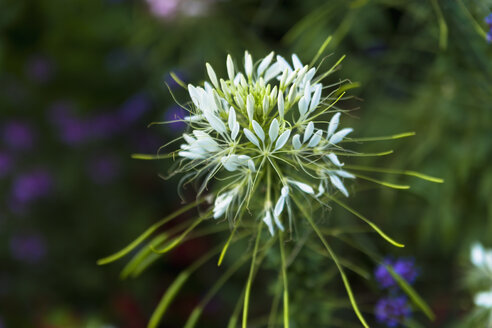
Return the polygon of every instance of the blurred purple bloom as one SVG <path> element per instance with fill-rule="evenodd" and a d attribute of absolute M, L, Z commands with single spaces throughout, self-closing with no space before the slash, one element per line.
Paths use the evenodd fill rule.
<path fill-rule="evenodd" d="M 73 118 L 65 121 L 60 127 L 60 136 L 62 140 L 66 143 L 71 145 L 83 143 L 88 139 L 89 135 L 88 124 L 82 120 L 77 118 Z"/>
<path fill-rule="evenodd" d="M 492 43 L 492 26 L 490 30 L 487 34 L 486 37 L 486 39 L 488 43 Z"/>
<path fill-rule="evenodd" d="M 486 16 L 484 20 L 486 21 L 484 22 L 490 26 L 488 27 L 491 27 L 492 29 L 492 13 L 490 13 L 490 14 Z"/>
<path fill-rule="evenodd" d="M 24 122 L 18 121 L 12 121 L 5 124 L 3 128 L 3 138 L 6 145 L 12 149 L 17 150 L 27 150 L 31 148 L 34 144 L 35 135 L 30 125 Z"/>
<path fill-rule="evenodd" d="M 26 73 L 29 78 L 34 81 L 40 83 L 45 83 L 49 82 L 52 78 L 54 74 L 54 66 L 51 60 L 44 56 L 40 55 L 35 55 L 30 57 L 27 61 L 26 66 Z"/>
<path fill-rule="evenodd" d="M 187 116 L 188 114 L 184 109 L 179 106 L 176 105 L 174 106 L 169 107 L 165 113 L 165 121 L 173 122 L 166 125 L 169 126 L 173 132 L 182 132 L 186 126 L 185 122 L 179 121 L 180 120 Z M 172 121 L 177 121 L 175 122 Z"/>
<path fill-rule="evenodd" d="M 44 239 L 40 235 L 34 234 L 26 234 L 24 235 L 16 235 L 11 238 L 10 243 L 10 248 L 12 256 L 14 259 L 31 264 L 36 263 L 43 259 L 46 253 L 46 245 Z"/>
<path fill-rule="evenodd" d="M 56 125 L 60 125 L 69 120 L 73 119 L 74 115 L 74 105 L 70 101 L 64 100 L 57 100 L 50 106 L 48 114 L 48 118 L 52 123 Z"/>
<path fill-rule="evenodd" d="M 13 160 L 12 156 L 7 153 L 3 152 L 0 152 L 0 178 L 5 176 L 9 173 L 12 168 L 13 164 Z"/>
<path fill-rule="evenodd" d="M 149 6 L 150 11 L 156 16 L 158 17 L 165 18 L 169 18 L 173 16 L 177 13 L 180 0 L 146 0 Z"/>
<path fill-rule="evenodd" d="M 96 138 L 108 138 L 121 131 L 122 125 L 119 116 L 113 113 L 107 112 L 95 116 L 89 119 L 87 122 L 88 123 L 87 127 L 91 129 L 87 132 L 89 132 L 91 137 Z"/>
<path fill-rule="evenodd" d="M 94 183 L 104 185 L 112 182 L 119 176 L 121 169 L 120 163 L 116 157 L 109 155 L 103 155 L 105 156 L 95 158 L 89 163 L 88 168 L 88 173 L 89 177 Z"/>
<path fill-rule="evenodd" d="M 143 153 L 154 153 L 154 154 L 158 151 L 159 147 L 163 145 L 161 138 L 151 134 L 147 132 L 141 133 L 135 134 L 132 138 L 133 142 L 133 146 L 134 152 Z"/>
<path fill-rule="evenodd" d="M 408 283 L 412 284 L 415 280 L 418 274 L 415 264 L 414 259 L 402 259 L 392 260 L 388 258 L 383 261 L 384 265 L 385 264 L 392 267 L 394 271 L 407 281 Z M 389 272 L 383 264 L 381 264 L 376 268 L 374 273 L 376 280 L 382 289 L 395 287 L 397 284 Z"/>
<path fill-rule="evenodd" d="M 53 187 L 53 179 L 50 172 L 40 169 L 18 176 L 13 183 L 12 192 L 13 201 L 18 205 L 26 205 L 30 203 L 46 196 L 50 193 Z"/>
<path fill-rule="evenodd" d="M 375 307 L 375 314 L 377 321 L 389 327 L 396 327 L 411 315 L 411 310 L 408 304 L 406 297 L 402 296 L 394 297 L 383 298 L 379 300 Z"/>
<path fill-rule="evenodd" d="M 136 121 L 143 115 L 151 108 L 151 103 L 149 98 L 145 94 L 141 93 L 135 95 L 129 99 L 121 106 L 119 114 L 121 119 L 122 123 L 126 124 L 130 124 Z"/>

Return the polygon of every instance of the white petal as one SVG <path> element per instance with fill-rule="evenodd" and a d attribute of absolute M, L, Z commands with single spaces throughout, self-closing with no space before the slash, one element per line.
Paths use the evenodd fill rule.
<path fill-rule="evenodd" d="M 276 151 L 282 148 L 287 142 L 291 132 L 291 130 L 286 130 L 288 131 L 283 132 L 278 139 L 275 145 L 275 146 L 274 150 Z"/>
<path fill-rule="evenodd" d="M 347 197 L 349 197 L 349 195 L 347 190 L 338 176 L 334 175 L 330 175 L 330 179 L 331 183 Z"/>
<path fill-rule="evenodd" d="M 191 144 L 195 142 L 196 140 L 196 139 L 185 133 L 184 135 L 183 133 L 183 137 L 185 141 L 189 144 Z"/>
<path fill-rule="evenodd" d="M 293 71 L 292 71 L 288 76 L 283 85 L 290 85 L 294 80 L 295 79 L 299 76 L 299 70 L 297 69 Z"/>
<path fill-rule="evenodd" d="M 199 153 L 197 153 L 186 151 L 181 151 L 177 153 L 179 156 L 187 158 L 192 160 L 197 159 L 204 159 L 205 157 L 205 156 Z"/>
<path fill-rule="evenodd" d="M 274 214 L 274 219 L 275 223 L 279 229 L 279 230 L 284 231 L 284 227 L 280 221 L 279 218 L 279 216 L 275 216 Z"/>
<path fill-rule="evenodd" d="M 226 132 L 226 127 L 224 123 L 216 116 L 213 114 L 209 112 L 204 112 L 204 115 L 206 119 L 209 123 L 212 128 L 221 134 Z"/>
<path fill-rule="evenodd" d="M 273 90 L 271 92 L 269 98 L 270 96 L 270 103 L 274 103 L 277 98 L 277 86 L 274 86 Z"/>
<path fill-rule="evenodd" d="M 286 197 L 282 196 L 278 199 L 278 200 L 275 206 L 274 211 L 274 217 L 278 217 L 282 212 L 283 211 L 286 199 Z"/>
<path fill-rule="evenodd" d="M 254 120 L 252 122 L 252 126 L 254 131 L 258 137 L 259 137 L 262 142 L 264 142 L 265 136 L 264 132 L 261 126 Z"/>
<path fill-rule="evenodd" d="M 471 261 L 475 266 L 479 267 L 483 265 L 485 257 L 485 253 L 484 249 L 482 245 L 478 243 L 475 243 L 472 248 L 471 251 Z"/>
<path fill-rule="evenodd" d="M 202 120 L 204 118 L 203 115 L 188 115 L 190 116 L 186 116 L 181 119 L 185 122 L 196 122 Z"/>
<path fill-rule="evenodd" d="M 253 70 L 253 64 L 251 55 L 246 51 L 245 54 L 245 72 L 248 77 L 251 78 Z"/>
<path fill-rule="evenodd" d="M 309 82 L 307 82 L 306 86 L 304 88 L 304 97 L 306 100 L 308 104 L 311 100 L 311 87 Z"/>
<path fill-rule="evenodd" d="M 236 160 L 230 156 L 226 156 L 228 157 L 222 157 L 221 160 L 222 165 L 229 171 L 232 172 L 237 170 L 238 164 Z"/>
<path fill-rule="evenodd" d="M 279 130 L 279 124 L 277 118 L 273 119 L 270 125 L 269 132 L 269 137 L 272 144 L 276 139 L 277 139 Z"/>
<path fill-rule="evenodd" d="M 274 52 L 272 52 L 264 58 L 260 63 L 257 70 L 257 75 L 260 76 L 261 76 L 263 72 L 267 69 L 271 62 L 273 58 L 274 54 Z"/>
<path fill-rule="evenodd" d="M 230 130 L 232 131 L 236 122 L 236 114 L 234 108 L 231 106 L 229 110 L 228 125 Z"/>
<path fill-rule="evenodd" d="M 289 103 L 289 104 L 293 104 L 296 96 L 296 86 L 294 85 L 292 85 L 289 91 L 287 99 Z"/>
<path fill-rule="evenodd" d="M 243 164 L 249 160 L 251 159 L 251 157 L 247 155 L 235 155 L 233 156 L 237 156 L 238 161 L 242 164 Z"/>
<path fill-rule="evenodd" d="M 331 162 L 336 166 L 340 167 L 344 165 L 344 164 L 340 162 L 336 154 L 332 153 L 331 153 L 327 155 L 326 155 Z"/>
<path fill-rule="evenodd" d="M 200 139 L 195 142 L 195 146 L 196 145 L 205 150 L 208 152 L 216 152 L 220 150 L 220 148 L 217 143 L 213 139 L 209 138 L 205 139 Z"/>
<path fill-rule="evenodd" d="M 274 237 L 274 229 L 271 215 L 270 211 L 267 211 L 265 215 L 262 220 L 268 227 L 269 231 L 272 237 L 273 235 Z"/>
<path fill-rule="evenodd" d="M 305 79 L 304 77 L 304 81 L 306 81 L 306 83 L 311 81 L 314 76 L 316 72 L 316 69 L 315 68 L 311 68 L 306 74 Z"/>
<path fill-rule="evenodd" d="M 266 116 L 267 113 L 269 109 L 270 105 L 268 97 L 268 95 L 265 95 L 263 99 L 262 109 L 265 116 Z"/>
<path fill-rule="evenodd" d="M 313 136 L 310 141 L 308 145 L 308 147 L 316 147 L 319 143 L 321 140 L 323 131 L 322 130 L 318 130 Z"/>
<path fill-rule="evenodd" d="M 308 105 L 304 97 L 302 97 L 299 101 L 298 105 L 299 109 L 300 116 L 303 117 L 307 111 L 308 107 Z"/>
<path fill-rule="evenodd" d="M 339 124 L 340 115 L 341 115 L 338 111 L 331 119 L 328 127 L 327 134 L 327 138 L 330 138 L 336 130 Z"/>
<path fill-rule="evenodd" d="M 238 73 L 235 77 L 233 81 L 236 86 L 240 84 L 241 80 L 241 78 L 242 74 L 240 73 Z"/>
<path fill-rule="evenodd" d="M 196 107 L 200 107 L 199 99 L 200 99 L 199 95 L 196 89 L 193 85 L 189 84 L 188 87 L 188 91 L 192 100 L 192 101 Z"/>
<path fill-rule="evenodd" d="M 356 178 L 355 175 L 352 174 L 346 171 L 342 170 L 337 170 L 333 172 L 336 172 L 334 173 L 341 177 L 346 178 L 354 179 Z"/>
<path fill-rule="evenodd" d="M 289 73 L 290 71 L 291 73 L 292 69 L 290 65 L 282 56 L 278 55 L 276 57 L 278 63 L 281 65 L 282 71 L 287 70 L 288 70 Z"/>
<path fill-rule="evenodd" d="M 317 85 L 316 85 L 312 100 L 311 101 L 311 105 L 310 103 L 309 110 L 310 112 L 314 110 L 319 104 L 322 90 L 322 86 L 323 85 L 319 84 Z"/>
<path fill-rule="evenodd" d="M 292 54 L 292 59 L 294 67 L 294 69 L 302 69 L 303 67 L 302 63 L 299 58 L 296 54 Z"/>
<path fill-rule="evenodd" d="M 246 128 L 243 129 L 245 135 L 250 142 L 251 142 L 259 148 L 260 148 L 260 145 L 258 140 L 252 132 Z"/>
<path fill-rule="evenodd" d="M 309 122 L 304 133 L 303 143 L 306 143 L 309 139 L 311 136 L 314 130 L 314 124 L 313 122 Z M 303 100 L 304 98 L 300 99 Z"/>
<path fill-rule="evenodd" d="M 249 159 L 247 163 L 248 167 L 249 168 L 251 172 L 256 172 L 255 164 L 254 164 L 253 160 Z"/>
<path fill-rule="evenodd" d="M 281 194 L 283 197 L 287 197 L 289 193 L 289 188 L 286 184 L 285 186 L 283 186 L 281 190 Z"/>
<path fill-rule="evenodd" d="M 231 131 L 231 136 L 232 140 L 235 140 L 239 132 L 240 128 L 240 126 L 238 122 L 236 121 L 232 130 Z"/>
<path fill-rule="evenodd" d="M 490 292 L 481 292 L 476 295 L 474 299 L 475 304 L 478 306 L 489 308 L 492 308 L 492 291 L 488 291 Z"/>
<path fill-rule="evenodd" d="M 230 55 L 227 56 L 227 61 L 226 63 L 229 80 L 234 80 L 234 66 L 233 61 Z"/>
<path fill-rule="evenodd" d="M 247 114 L 250 122 L 253 120 L 254 116 L 254 107 L 255 103 L 253 95 L 249 94 L 247 97 L 247 106 L 246 104 L 247 110 Z"/>
<path fill-rule="evenodd" d="M 297 134 L 293 136 L 292 142 L 294 149 L 298 150 L 299 149 L 302 147 L 302 143 L 300 141 L 300 136 L 301 135 Z"/>
<path fill-rule="evenodd" d="M 266 83 L 268 82 L 273 78 L 277 77 L 282 71 L 281 69 L 281 65 L 277 63 L 275 63 L 269 67 L 266 71 L 264 77 L 264 82 Z"/>
<path fill-rule="evenodd" d="M 316 197 L 319 197 L 323 195 L 325 191 L 325 189 L 323 185 L 323 183 L 322 181 L 319 185 L 318 190 L 318 194 L 317 192 Z"/>
<path fill-rule="evenodd" d="M 332 144 L 336 144 L 344 139 L 346 135 L 347 135 L 353 131 L 353 129 L 351 128 L 346 128 L 337 132 L 333 135 L 331 137 L 329 141 Z"/>
<path fill-rule="evenodd" d="M 217 197 L 215 201 L 213 212 L 214 212 L 214 219 L 216 219 L 222 216 L 226 211 L 233 199 L 234 198 L 232 193 L 230 192 L 228 193 L 222 194 L 218 196 Z"/>
<path fill-rule="evenodd" d="M 210 81 L 211 81 L 215 88 L 219 88 L 219 84 L 215 72 L 212 67 L 209 63 L 206 63 L 206 67 L 208 75 L 209 75 Z"/>
<path fill-rule="evenodd" d="M 289 74 L 289 70 L 286 68 L 282 70 L 284 71 L 283 72 L 280 78 L 280 88 L 283 88 L 285 85 L 285 83 L 287 79 Z"/>
<path fill-rule="evenodd" d="M 279 116 L 282 121 L 284 117 L 284 97 L 282 92 L 279 92 L 278 99 L 278 106 Z"/>
<path fill-rule="evenodd" d="M 314 191 L 312 187 L 307 184 L 301 182 L 290 180 L 289 182 L 294 185 L 298 188 L 305 193 L 310 194 L 314 194 Z"/>
<path fill-rule="evenodd" d="M 239 108 L 244 109 L 245 105 L 244 100 L 241 96 L 236 94 L 235 96 L 234 94 L 234 99 Z"/>

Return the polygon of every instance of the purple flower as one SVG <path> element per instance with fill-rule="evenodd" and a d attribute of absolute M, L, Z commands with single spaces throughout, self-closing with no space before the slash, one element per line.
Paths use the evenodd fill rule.
<path fill-rule="evenodd" d="M 106 155 L 94 159 L 90 162 L 87 169 L 89 178 L 96 184 L 107 184 L 112 182 L 118 177 L 121 170 L 120 163 L 116 157 L 110 155 Z"/>
<path fill-rule="evenodd" d="M 169 107 L 166 112 L 165 115 L 165 120 L 169 122 L 171 122 L 167 125 L 174 131 L 172 132 L 182 132 L 186 126 L 185 122 L 179 121 L 188 115 L 186 111 L 187 110 L 185 110 L 179 106 L 175 105 L 176 106 Z"/>
<path fill-rule="evenodd" d="M 44 56 L 40 55 L 34 55 L 36 56 L 31 56 L 28 60 L 26 64 L 26 73 L 29 78 L 33 81 L 40 83 L 45 83 L 49 82 L 52 78 L 54 74 L 54 66 L 51 60 Z"/>
<path fill-rule="evenodd" d="M 163 18 L 171 18 L 177 13 L 180 0 L 146 0 L 149 6 L 150 10 L 155 16 Z"/>
<path fill-rule="evenodd" d="M 26 205 L 30 203 L 46 196 L 51 192 L 53 185 L 53 179 L 50 173 L 42 169 L 37 169 L 37 170 L 21 175 L 15 179 L 12 189 L 12 193 L 13 201 L 18 205 Z"/>
<path fill-rule="evenodd" d="M 141 132 L 133 134 L 132 139 L 132 151 L 139 153 L 148 153 L 153 154 L 157 153 L 159 147 L 163 145 L 163 141 L 157 136 L 152 134 L 147 131 Z"/>
<path fill-rule="evenodd" d="M 405 279 L 408 283 L 412 284 L 415 280 L 418 274 L 415 264 L 414 259 L 401 259 L 393 260 L 386 258 L 383 263 L 376 268 L 374 274 L 376 280 L 382 289 L 396 287 L 397 283 L 386 268 L 385 265 L 391 266 L 395 272 Z"/>
<path fill-rule="evenodd" d="M 27 150 L 31 148 L 34 144 L 35 135 L 30 125 L 27 123 L 19 121 L 11 121 L 4 125 L 3 130 L 3 139 L 6 145 L 10 148 L 14 150 Z"/>
<path fill-rule="evenodd" d="M 396 297 L 389 297 L 380 299 L 376 305 L 374 310 L 377 321 L 389 327 L 396 327 L 411 315 L 411 310 L 408 304 L 406 297 L 402 296 Z"/>
<path fill-rule="evenodd" d="M 7 153 L 1 152 L 0 153 L 0 178 L 1 178 L 5 176 L 9 173 L 12 168 L 13 164 L 13 160 L 12 156 Z"/>
<path fill-rule="evenodd" d="M 13 258 L 20 261 L 32 264 L 36 263 L 42 260 L 46 253 L 46 245 L 44 239 L 40 235 L 34 234 L 25 234 L 21 235 L 16 235 L 11 238 L 10 243 L 10 247 L 11 253 Z"/>
<path fill-rule="evenodd" d="M 120 118 L 122 123 L 126 124 L 130 124 L 136 121 L 143 115 L 151 108 L 151 103 L 148 97 L 144 94 L 136 94 L 125 102 L 121 107 L 119 113 Z"/>
<path fill-rule="evenodd" d="M 88 125 L 87 126 L 91 130 L 87 130 L 92 138 L 107 138 L 112 136 L 120 131 L 122 127 L 121 122 L 118 115 L 116 115 L 113 113 L 106 112 L 93 117 L 87 121 Z"/>
<path fill-rule="evenodd" d="M 492 29 L 492 13 L 490 13 L 490 14 L 486 16 L 484 20 L 486 21 L 484 22 L 490 26 L 488 27 L 491 27 Z"/>
<path fill-rule="evenodd" d="M 488 33 L 487 32 L 486 39 L 488 43 L 492 43 L 492 26 L 491 29 Z"/>

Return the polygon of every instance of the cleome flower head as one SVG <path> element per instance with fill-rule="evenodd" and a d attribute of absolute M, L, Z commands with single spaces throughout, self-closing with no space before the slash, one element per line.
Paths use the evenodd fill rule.
<path fill-rule="evenodd" d="M 290 239 L 297 247 L 289 249 L 284 234 L 308 227 L 308 234 L 313 230 L 340 274 L 354 312 L 364 327 L 369 327 L 359 309 L 345 271 L 345 266 L 324 237 L 330 233 L 319 228 L 312 212 L 334 203 L 359 218 L 387 241 L 396 246 L 403 247 L 384 233 L 378 226 L 339 199 L 350 196 L 346 182 L 356 178 L 398 189 L 408 189 L 409 186 L 386 182 L 357 173 L 361 171 L 408 175 L 435 182 L 443 180 L 412 171 L 391 170 L 345 164 L 345 158 L 352 156 L 379 156 L 389 154 L 393 151 L 371 154 L 366 154 L 343 148 L 342 143 L 395 139 L 414 135 L 406 133 L 383 137 L 349 138 L 353 130 L 347 127 L 339 128 L 343 112 L 336 104 L 345 97 L 344 91 L 354 86 L 346 80 L 323 86 L 322 81 L 337 69 L 343 57 L 328 70 L 323 72 L 318 70 L 321 66 L 306 65 L 294 54 L 289 61 L 273 52 L 257 61 L 246 51 L 243 60 L 238 64 L 228 55 L 226 62 L 227 77 L 219 77 L 209 63 L 205 64 L 209 80 L 198 86 L 186 85 L 175 76 L 176 82 L 187 89 L 191 100 L 182 107 L 189 112 L 188 116 L 179 120 L 188 124 L 188 130 L 178 139 L 182 142 L 178 149 L 166 156 L 179 159 L 172 174 L 183 174 L 182 183 L 201 182 L 197 199 L 157 222 L 126 247 L 114 254 L 99 260 L 98 264 L 107 264 L 127 255 L 152 235 L 153 239 L 132 258 L 122 272 L 123 277 L 136 277 L 152 262 L 193 236 L 196 227 L 205 220 L 212 218 L 230 221 L 232 228 L 223 247 L 212 249 L 180 274 L 164 294 L 149 322 L 148 328 L 156 328 L 177 292 L 196 269 L 217 254 L 219 267 L 229 246 L 248 236 L 255 240 L 252 248 L 243 244 L 243 254 L 221 277 L 190 316 L 184 327 L 195 327 L 203 309 L 231 273 L 249 259 L 250 269 L 242 298 L 242 328 L 248 327 L 248 312 L 252 282 L 262 260 L 276 261 L 277 256 L 269 257 L 274 250 L 272 245 L 277 241 L 280 258 L 279 274 L 282 278 L 283 326 L 288 328 L 291 319 L 289 314 L 288 259 L 295 258 L 302 247 L 295 237 Z M 208 209 L 190 222 L 186 221 L 164 232 L 157 232 L 165 223 L 209 200 Z M 332 38 L 327 38 L 311 63 L 316 62 Z M 135 154 L 133 158 L 148 159 L 160 159 L 160 155 Z M 238 315 L 235 309 L 229 326 L 234 327 Z M 204 230 L 195 232 L 197 236 L 209 233 Z M 302 220 L 305 226 L 297 225 Z"/>
<path fill-rule="evenodd" d="M 206 64 L 209 80 L 203 87 L 187 85 L 192 102 L 189 116 L 184 119 L 190 126 L 191 131 L 183 135 L 184 142 L 178 154 L 182 158 L 181 171 L 195 171 L 195 177 L 207 172 L 202 191 L 215 175 L 227 182 L 216 195 L 213 212 L 216 219 L 225 216 L 232 220 L 238 216 L 244 206 L 248 206 L 254 192 L 261 186 L 266 185 L 265 196 L 260 213 L 263 221 L 268 227 L 270 234 L 274 235 L 276 229 L 284 230 L 288 222 L 285 217 L 292 193 L 301 193 L 317 201 L 325 193 L 338 191 L 348 198 L 349 194 L 344 184 L 344 179 L 354 179 L 355 175 L 343 170 L 343 164 L 336 155 L 346 151 L 339 145 L 353 129 L 347 128 L 338 130 L 341 114 L 332 108 L 340 97 L 335 98 L 335 91 L 323 97 L 324 88 L 316 68 L 304 65 L 294 53 L 291 64 L 281 56 L 271 53 L 254 64 L 252 56 L 246 51 L 241 71 L 234 63 L 229 54 L 226 63 L 228 78 L 219 78 L 210 64 Z M 331 114 L 330 122 L 322 122 L 319 117 L 324 114 Z"/>

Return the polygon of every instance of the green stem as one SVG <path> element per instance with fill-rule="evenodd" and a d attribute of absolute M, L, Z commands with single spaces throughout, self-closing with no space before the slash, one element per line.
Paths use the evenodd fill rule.
<path fill-rule="evenodd" d="M 121 250 L 114 254 L 107 257 L 101 259 L 97 261 L 97 265 L 102 265 L 110 263 L 116 261 L 130 252 L 140 244 L 157 230 L 163 225 L 194 207 L 204 202 L 206 198 L 200 198 L 194 202 L 182 207 L 178 210 L 162 219 L 154 224 L 130 244 Z"/>
<path fill-rule="evenodd" d="M 316 233 L 328 252 L 330 256 L 333 260 L 341 276 L 348 295 L 351 304 L 358 318 L 362 324 L 365 328 L 369 328 L 369 326 L 362 315 L 359 309 L 353 294 L 350 284 L 342 266 L 341 266 L 337 257 L 332 249 L 329 245 L 321 232 L 311 217 L 309 212 L 304 207 L 301 202 L 299 202 L 297 198 L 292 195 L 291 196 L 298 207 L 301 211 L 303 215 L 308 221 L 311 226 Z"/>
<path fill-rule="evenodd" d="M 279 232 L 279 239 L 281 258 L 281 265 L 283 284 L 283 310 L 284 308 L 283 314 L 284 328 L 289 328 L 289 306 L 288 287 L 288 283 L 286 269 L 285 253 L 284 248 L 284 243 L 283 232 Z"/>
<path fill-rule="evenodd" d="M 250 293 L 255 267 L 256 257 L 260 240 L 263 221 L 259 221 L 261 222 L 258 225 L 258 230 L 254 247 L 253 253 L 253 257 L 251 261 L 251 263 L 250 270 L 246 287 L 244 300 L 243 309 L 242 328 L 247 328 L 247 321 L 249 301 Z"/>

